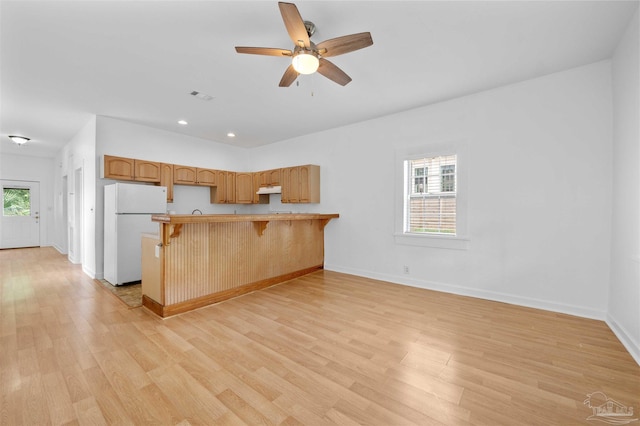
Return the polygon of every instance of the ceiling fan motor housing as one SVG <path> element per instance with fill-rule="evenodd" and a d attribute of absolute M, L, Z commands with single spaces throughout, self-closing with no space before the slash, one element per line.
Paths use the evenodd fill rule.
<path fill-rule="evenodd" d="M 315 33 L 316 29 L 316 27 L 314 23 L 310 21 L 304 21 L 304 25 L 308 35 L 310 37 Z"/>

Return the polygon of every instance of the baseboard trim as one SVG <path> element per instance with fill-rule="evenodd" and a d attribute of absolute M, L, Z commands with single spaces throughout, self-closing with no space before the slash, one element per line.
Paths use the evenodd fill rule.
<path fill-rule="evenodd" d="M 90 269 L 85 267 L 83 263 L 82 268 L 83 272 L 91 278 L 94 279 L 100 279 L 96 277 L 96 275 L 94 271 Z"/>
<path fill-rule="evenodd" d="M 150 311 L 155 314 L 161 317 L 163 316 L 163 305 L 162 305 L 154 300 L 145 295 L 142 295 L 142 306 Z"/>
<path fill-rule="evenodd" d="M 61 248 L 61 247 L 56 244 L 53 244 L 52 247 L 57 250 L 60 254 L 64 255 L 68 255 L 68 253 Z"/>
<path fill-rule="evenodd" d="M 607 313 L 606 323 L 627 350 L 639 366 L 640 364 L 640 342 L 635 341 L 632 335 L 626 331 L 626 329 L 616 321 L 614 317 Z"/>
<path fill-rule="evenodd" d="M 163 318 L 187 312 L 229 299 L 272 286 L 310 273 L 324 268 L 322 265 L 312 267 L 303 269 L 275 277 L 262 280 L 247 284 L 240 287 L 219 292 L 178 303 L 170 305 L 163 305 L 143 295 L 143 306 Z"/>
<path fill-rule="evenodd" d="M 361 276 L 403 285 L 471 297 L 516 305 L 576 316 L 604 321 L 606 320 L 606 312 L 577 306 L 524 297 L 516 296 L 503 293 L 477 289 L 472 288 L 425 280 L 410 279 L 405 277 L 387 274 L 372 273 L 368 271 L 342 267 L 338 265 L 325 264 L 325 269 L 332 271 Z"/>

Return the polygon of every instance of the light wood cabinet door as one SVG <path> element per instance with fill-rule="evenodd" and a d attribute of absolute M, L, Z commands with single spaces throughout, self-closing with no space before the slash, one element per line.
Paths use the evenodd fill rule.
<path fill-rule="evenodd" d="M 253 200 L 253 204 L 269 204 L 270 201 L 269 194 L 257 194 L 257 190 L 261 187 L 262 177 L 261 172 L 252 172 L 253 183 L 252 194 Z"/>
<path fill-rule="evenodd" d="M 306 165 L 302 166 L 291 167 L 282 169 L 282 203 L 320 203 L 320 168 L 316 165 Z"/>
<path fill-rule="evenodd" d="M 196 178 L 196 168 L 194 167 L 182 166 L 178 165 L 174 165 L 174 181 L 173 179 L 174 184 L 195 185 L 197 181 Z"/>
<path fill-rule="evenodd" d="M 103 178 L 122 180 L 134 180 L 135 174 L 135 160 L 133 159 L 113 156 L 104 155 L 104 171 Z"/>
<path fill-rule="evenodd" d="M 209 169 L 205 169 L 197 168 L 196 171 L 197 176 L 196 181 L 197 185 L 208 186 L 212 186 L 216 185 L 217 174 L 218 174 L 216 170 Z"/>
<path fill-rule="evenodd" d="M 316 165 L 306 165 L 298 167 L 299 171 L 298 173 L 299 185 L 299 203 L 320 203 L 320 168 Z"/>
<path fill-rule="evenodd" d="M 173 202 L 173 179 L 174 181 L 173 172 L 173 164 L 162 163 L 161 168 L 160 185 L 167 187 L 167 202 Z"/>
<path fill-rule="evenodd" d="M 216 174 L 217 174 L 216 179 L 217 185 L 210 188 L 210 203 L 215 204 L 221 204 L 225 203 L 226 199 L 226 187 L 223 182 L 224 182 L 224 171 L 217 171 Z"/>
<path fill-rule="evenodd" d="M 288 183 L 289 186 L 288 191 L 287 203 L 299 203 L 300 188 L 299 173 L 299 167 L 291 167 L 287 169 L 289 170 Z"/>
<path fill-rule="evenodd" d="M 274 169 L 269 171 L 268 170 L 269 182 L 269 186 L 280 186 L 281 184 L 281 169 Z"/>
<path fill-rule="evenodd" d="M 231 204 L 236 203 L 236 172 L 226 172 L 225 180 L 226 190 L 226 203 Z"/>
<path fill-rule="evenodd" d="M 159 183 L 161 179 L 161 163 L 135 159 L 134 162 L 134 180 L 138 181 L 147 182 Z"/>
<path fill-rule="evenodd" d="M 269 186 L 268 183 L 268 172 L 266 171 L 259 171 L 261 172 L 257 172 L 258 176 L 257 180 L 259 187 L 265 187 Z"/>
<path fill-rule="evenodd" d="M 258 172 L 260 177 L 259 182 L 260 187 L 281 186 L 281 169 L 273 169 L 269 170 Z"/>
<path fill-rule="evenodd" d="M 216 185 L 211 187 L 210 194 L 210 202 L 217 204 L 231 204 L 235 203 L 235 187 L 236 173 L 227 171 L 217 171 L 216 180 Z"/>
<path fill-rule="evenodd" d="M 264 198 L 257 194 L 257 189 L 261 187 L 261 173 L 259 172 L 254 172 L 253 174 L 252 172 L 253 182 L 253 195 L 252 193 L 253 200 L 253 204 L 257 204 L 261 202 L 261 198 Z"/>
<path fill-rule="evenodd" d="M 281 203 L 289 203 L 290 195 L 290 189 L 291 185 L 290 174 L 291 168 L 282 168 L 281 171 Z"/>
<path fill-rule="evenodd" d="M 235 184 L 236 188 L 236 197 L 235 202 L 239 204 L 254 204 L 254 195 L 256 191 L 254 189 L 254 181 L 252 173 L 236 173 L 236 180 Z"/>

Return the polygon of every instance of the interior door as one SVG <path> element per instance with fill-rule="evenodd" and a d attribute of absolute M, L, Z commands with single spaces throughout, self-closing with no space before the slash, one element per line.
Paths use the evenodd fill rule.
<path fill-rule="evenodd" d="M 2 180 L 0 183 L 3 201 L 3 210 L 0 222 L 0 248 L 6 249 L 11 248 L 32 247 L 40 245 L 40 219 L 39 196 L 39 182 L 24 181 Z"/>

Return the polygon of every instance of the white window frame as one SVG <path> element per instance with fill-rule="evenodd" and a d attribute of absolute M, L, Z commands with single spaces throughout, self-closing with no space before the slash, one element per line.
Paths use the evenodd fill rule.
<path fill-rule="evenodd" d="M 468 191 L 467 142 L 462 140 L 457 141 L 439 142 L 400 149 L 396 151 L 396 169 L 394 179 L 396 194 L 395 200 L 394 237 L 396 244 L 426 247 L 465 250 L 469 248 L 468 221 L 467 205 Z M 449 155 L 456 154 L 456 235 L 433 233 L 411 233 L 405 232 L 405 211 L 407 191 L 410 191 L 411 185 L 406 167 L 406 161 L 421 158 L 428 158 Z"/>

